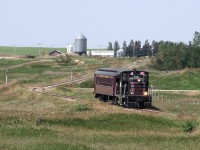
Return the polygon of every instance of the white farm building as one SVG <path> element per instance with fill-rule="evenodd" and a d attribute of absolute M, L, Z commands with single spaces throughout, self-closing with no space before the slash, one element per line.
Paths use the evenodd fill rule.
<path fill-rule="evenodd" d="M 114 57 L 114 51 L 108 50 L 90 50 L 92 51 L 87 51 L 87 55 L 90 56 L 95 56 L 108 57 Z"/>

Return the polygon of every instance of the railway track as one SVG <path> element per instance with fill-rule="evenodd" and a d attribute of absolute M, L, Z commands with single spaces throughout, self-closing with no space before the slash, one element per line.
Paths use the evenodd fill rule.
<path fill-rule="evenodd" d="M 67 81 L 63 82 L 50 85 L 46 86 L 42 87 L 46 89 L 48 88 L 52 88 L 63 85 L 75 83 L 79 83 L 85 81 L 90 78 L 94 76 L 92 75 L 88 75 L 87 77 L 83 77 L 83 78 L 70 81 Z"/>
<path fill-rule="evenodd" d="M 42 87 L 36 87 L 32 89 L 32 93 L 33 92 L 37 94 L 42 94 L 51 96 L 56 97 L 63 98 L 67 100 L 67 101 L 71 101 L 73 102 L 79 99 L 82 99 L 79 97 L 74 97 L 70 96 L 62 95 L 55 93 L 54 93 L 47 91 L 49 88 L 54 88 L 60 86 L 69 84 L 78 83 L 85 81 L 90 78 L 94 76 L 92 75 L 88 75 L 87 77 L 83 77 L 83 78 L 70 81 L 67 81 L 63 82 L 50 85 Z"/>
<path fill-rule="evenodd" d="M 46 90 L 42 90 L 40 91 L 39 89 L 39 92 L 37 88 L 35 88 L 32 90 L 34 93 L 47 95 L 55 97 L 63 98 L 67 100 L 67 101 L 71 101 L 74 102 L 76 98 L 77 100 L 78 98 L 66 96 L 65 95 L 61 95 L 49 92 L 45 91 Z"/>
<path fill-rule="evenodd" d="M 83 98 L 78 97 L 74 97 L 70 96 L 62 95 L 55 93 L 49 92 L 48 89 L 50 88 L 54 88 L 59 86 L 72 84 L 75 83 L 79 83 L 87 80 L 88 79 L 93 77 L 93 74 L 91 74 L 87 76 L 82 78 L 73 80 L 71 81 L 67 81 L 59 83 L 54 84 L 41 87 L 34 88 L 33 87 L 32 92 L 39 94 L 41 94 L 48 95 L 54 97 L 62 98 L 66 100 L 71 102 L 75 102 L 75 101 Z M 185 92 L 189 92 L 200 93 L 200 90 L 163 90 L 153 89 L 153 92 L 172 92 L 176 93 Z M 161 110 L 153 109 L 154 108 L 150 109 L 132 109 L 124 108 L 125 110 L 130 111 L 144 112 L 155 113 L 162 113 L 162 111 Z"/>

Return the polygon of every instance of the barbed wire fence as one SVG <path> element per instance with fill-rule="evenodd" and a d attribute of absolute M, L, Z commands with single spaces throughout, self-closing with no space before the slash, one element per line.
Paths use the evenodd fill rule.
<path fill-rule="evenodd" d="M 194 93 L 190 94 L 191 90 L 190 91 L 184 90 L 185 91 L 180 90 L 179 92 L 173 93 L 171 92 L 173 91 L 172 89 L 170 94 L 170 91 L 166 92 L 161 91 L 163 90 L 158 91 L 160 90 L 156 91 L 156 93 L 154 90 L 153 94 L 153 98 L 152 96 L 153 101 L 159 102 L 163 104 L 200 104 L 200 91 L 192 92 Z M 199 98 L 198 96 L 199 94 Z"/>

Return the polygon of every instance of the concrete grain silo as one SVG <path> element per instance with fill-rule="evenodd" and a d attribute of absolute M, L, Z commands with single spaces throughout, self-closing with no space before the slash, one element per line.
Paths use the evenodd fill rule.
<path fill-rule="evenodd" d="M 87 38 L 81 33 L 80 35 L 75 38 L 74 47 L 74 52 L 80 55 L 84 55 L 82 54 L 86 55 L 87 53 Z"/>

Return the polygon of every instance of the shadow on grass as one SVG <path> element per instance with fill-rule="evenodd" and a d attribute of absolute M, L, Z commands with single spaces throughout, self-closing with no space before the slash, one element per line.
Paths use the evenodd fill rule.
<path fill-rule="evenodd" d="M 161 111 L 161 109 L 157 107 L 152 105 L 153 106 L 147 107 L 145 108 L 144 106 L 140 108 L 140 107 L 131 106 L 127 106 L 121 105 L 123 106 L 117 105 L 115 106 L 117 106 L 129 109 L 145 109 L 150 110 Z M 106 102 L 111 105 L 115 105 L 116 104 L 112 104 L 114 103 L 110 101 Z"/>
<path fill-rule="evenodd" d="M 161 109 L 155 106 L 152 106 L 147 109 L 154 110 L 160 111 Z"/>

